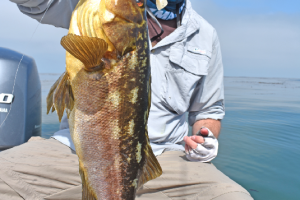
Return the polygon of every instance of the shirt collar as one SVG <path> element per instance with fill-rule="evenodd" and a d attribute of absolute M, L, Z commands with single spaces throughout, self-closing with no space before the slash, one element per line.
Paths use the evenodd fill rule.
<path fill-rule="evenodd" d="M 192 3 L 188 0 L 186 2 L 186 7 L 183 12 L 182 25 L 178 28 L 174 30 L 171 34 L 164 38 L 159 42 L 152 48 L 151 43 L 150 44 L 150 50 L 159 48 L 160 47 L 164 46 L 177 42 L 181 41 L 186 38 L 188 37 L 195 32 L 200 29 L 200 25 L 196 19 L 194 11 L 192 8 L 191 4 Z"/>

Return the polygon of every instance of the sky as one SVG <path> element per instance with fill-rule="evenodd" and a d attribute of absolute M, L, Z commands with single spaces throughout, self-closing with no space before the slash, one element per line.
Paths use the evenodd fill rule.
<path fill-rule="evenodd" d="M 267 77 L 300 78 L 300 0 L 288 0 L 284 1 L 272 0 L 191 0 L 193 8 L 216 29 L 220 40 L 223 58 L 225 76 Z M 37 64 L 40 73 L 62 73 L 65 69 L 65 51 L 60 45 L 60 38 L 67 34 L 67 30 L 47 25 L 40 24 L 36 21 L 26 16 L 19 11 L 16 5 L 8 0 L 1 0 L 0 5 L 0 46 L 12 49 L 34 58 Z"/>

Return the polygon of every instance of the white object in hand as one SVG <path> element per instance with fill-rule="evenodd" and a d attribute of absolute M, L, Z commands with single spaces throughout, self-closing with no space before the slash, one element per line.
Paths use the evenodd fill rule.
<path fill-rule="evenodd" d="M 205 142 L 197 145 L 196 149 L 192 149 L 188 152 L 186 152 L 186 156 L 188 160 L 196 162 L 209 162 L 214 159 L 217 155 L 218 151 L 218 141 L 217 139 L 209 129 L 205 127 L 202 128 L 206 128 L 208 131 L 209 132 L 207 137 L 204 137 Z"/>

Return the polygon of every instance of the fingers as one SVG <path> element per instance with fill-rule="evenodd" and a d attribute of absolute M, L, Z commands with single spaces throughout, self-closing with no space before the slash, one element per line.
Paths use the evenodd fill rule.
<path fill-rule="evenodd" d="M 189 149 L 187 145 L 185 143 L 185 151 L 187 155 L 189 153 Z"/>
<path fill-rule="evenodd" d="M 197 148 L 197 145 L 200 144 L 204 143 L 205 141 L 203 137 L 201 136 L 190 136 L 192 137 L 185 136 L 184 139 L 185 142 L 187 146 L 188 146 L 186 150 L 190 150 L 188 148 L 189 146 L 192 150 L 193 149 Z"/>
<path fill-rule="evenodd" d="M 190 147 L 186 144 L 185 145 L 185 152 L 188 154 L 191 150 L 192 152 L 192 148 Z"/>
<path fill-rule="evenodd" d="M 184 140 L 186 144 L 187 145 L 193 149 L 195 149 L 196 148 L 198 144 L 189 137 L 187 135 L 186 137 L 185 135 Z"/>
<path fill-rule="evenodd" d="M 205 139 L 201 136 L 191 136 L 191 139 L 197 143 L 201 144 L 205 142 Z"/>

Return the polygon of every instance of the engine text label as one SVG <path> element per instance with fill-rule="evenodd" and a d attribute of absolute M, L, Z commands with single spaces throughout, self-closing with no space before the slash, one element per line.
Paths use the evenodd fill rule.
<path fill-rule="evenodd" d="M 0 108 L 0 112 L 8 113 L 6 112 L 8 112 L 7 108 Z"/>
<path fill-rule="evenodd" d="M 14 96 L 11 94 L 1 93 L 0 96 L 0 103 L 3 103 L 8 104 L 12 103 Z"/>

